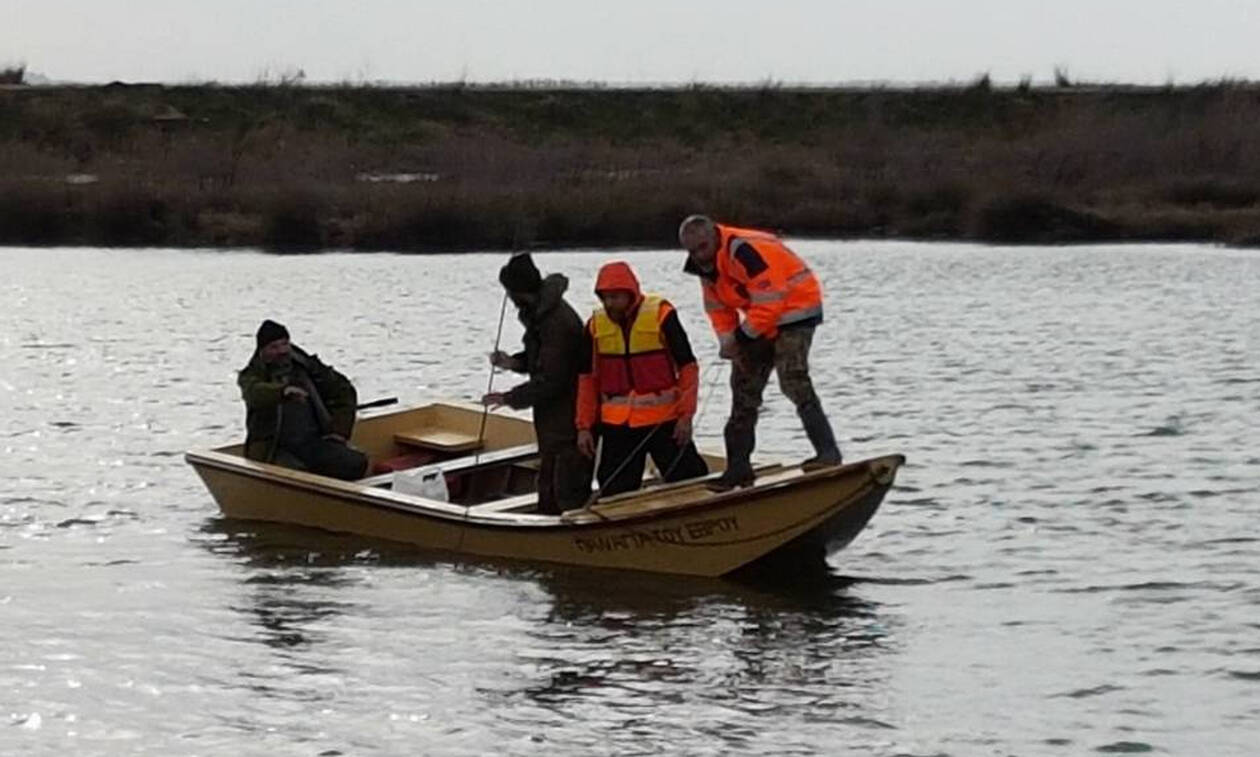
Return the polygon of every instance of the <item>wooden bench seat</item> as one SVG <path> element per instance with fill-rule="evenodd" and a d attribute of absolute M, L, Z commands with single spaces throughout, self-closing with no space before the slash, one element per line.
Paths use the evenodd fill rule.
<path fill-rule="evenodd" d="M 473 435 L 445 429 L 421 429 L 396 432 L 393 440 L 401 445 L 446 453 L 453 453 L 470 452 L 481 448 L 484 444 L 483 440 Z"/>

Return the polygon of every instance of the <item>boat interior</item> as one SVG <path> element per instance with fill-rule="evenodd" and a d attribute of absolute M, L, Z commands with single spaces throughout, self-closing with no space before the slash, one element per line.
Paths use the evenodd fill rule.
<path fill-rule="evenodd" d="M 361 417 L 354 430 L 352 444 L 371 458 L 370 475 L 356 483 L 391 490 L 403 475 L 440 471 L 444 481 L 444 497 L 448 502 L 486 512 L 531 512 L 536 510 L 536 487 L 539 453 L 531 421 L 498 413 L 485 414 L 478 406 L 442 403 Z M 702 453 L 714 476 L 724 468 L 723 457 Z M 645 478 L 645 488 L 662 483 L 649 457 Z M 244 453 L 241 445 L 234 445 L 217 451 L 237 455 Z"/>

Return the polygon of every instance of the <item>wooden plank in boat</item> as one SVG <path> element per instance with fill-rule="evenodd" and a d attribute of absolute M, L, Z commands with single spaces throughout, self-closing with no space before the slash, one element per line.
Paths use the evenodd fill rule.
<path fill-rule="evenodd" d="M 537 493 L 529 493 L 471 506 L 468 509 L 471 514 L 476 514 L 510 512 L 519 510 L 526 511 L 534 508 L 537 503 Z"/>
<path fill-rule="evenodd" d="M 520 463 L 538 455 L 538 446 L 534 444 L 525 444 L 486 452 L 476 455 L 457 458 L 431 464 L 447 473 L 451 473 L 476 468 Z M 366 486 L 381 486 L 392 482 L 394 473 L 390 472 L 358 480 L 356 483 Z"/>
<path fill-rule="evenodd" d="M 704 477 L 646 487 L 637 491 L 622 493 L 606 499 L 602 499 L 588 508 L 570 510 L 561 517 L 568 523 L 580 523 L 613 519 L 684 507 L 717 495 L 707 490 L 703 485 L 721 474 L 714 473 Z M 786 467 L 780 463 L 754 465 L 758 486 L 773 483 L 800 473 L 799 469 Z"/>
<path fill-rule="evenodd" d="M 703 486 L 706 479 L 697 479 L 688 482 L 669 485 L 652 490 L 640 491 L 632 496 L 618 495 L 616 499 L 601 501 L 589 508 L 589 512 L 595 514 L 598 519 L 615 519 L 628 516 L 640 515 L 684 507 L 715 496 Z M 575 517 L 584 510 L 574 510 Z"/>
<path fill-rule="evenodd" d="M 445 429 L 417 429 L 406 431 L 396 432 L 393 437 L 397 443 L 442 452 L 455 453 L 472 451 L 483 447 L 483 440 L 473 435 Z"/>

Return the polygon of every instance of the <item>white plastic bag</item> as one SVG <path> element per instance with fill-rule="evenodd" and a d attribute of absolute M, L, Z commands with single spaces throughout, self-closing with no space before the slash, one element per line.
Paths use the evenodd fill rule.
<path fill-rule="evenodd" d="M 449 492 L 444 474 L 439 466 L 423 466 L 417 468 L 395 471 L 392 480 L 392 490 L 399 493 L 422 497 L 443 502 L 449 502 Z"/>

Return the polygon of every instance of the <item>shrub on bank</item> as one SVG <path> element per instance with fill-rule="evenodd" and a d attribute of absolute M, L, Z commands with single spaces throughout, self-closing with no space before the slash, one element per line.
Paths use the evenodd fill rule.
<path fill-rule="evenodd" d="M 982 81 L 973 86 L 916 90 L 806 90 L 775 86 L 740 89 L 710 87 L 652 90 L 441 87 L 405 89 L 303 86 L 11 88 L 0 93 L 0 242 L 25 244 L 234 245 L 291 251 L 330 247 L 426 251 L 544 246 L 673 245 L 677 221 L 700 210 L 731 222 L 805 235 L 975 239 L 1019 243 L 1158 237 L 1230 240 L 1255 236 L 1260 198 L 1260 144 L 1250 135 L 1260 100 L 1246 83 L 1182 89 L 1001 87 Z M 80 186 L 67 179 L 89 173 L 100 181 Z"/>
<path fill-rule="evenodd" d="M 94 218 L 99 231 L 98 236 L 112 245 L 123 246 L 146 246 L 162 244 L 174 239 L 180 238 L 179 219 L 168 200 L 144 188 L 134 187 L 124 187 L 104 197 Z"/>
<path fill-rule="evenodd" d="M 323 225 L 326 209 L 321 197 L 310 191 L 286 188 L 279 191 L 264 208 L 259 209 L 264 218 L 262 245 L 271 250 L 281 252 L 305 252 L 320 249 L 324 244 Z"/>
<path fill-rule="evenodd" d="M 1122 236 L 1122 231 L 1118 225 L 1095 214 L 1070 208 L 1047 197 L 1033 194 L 1017 194 L 991 200 L 977 208 L 973 236 L 981 240 L 1008 243 L 1056 243 L 1111 239 Z"/>
<path fill-rule="evenodd" d="M 76 241 L 81 229 L 81 211 L 69 203 L 66 190 L 57 186 L 7 183 L 0 186 L 0 244 L 21 245 L 49 245 L 68 244 Z"/>

